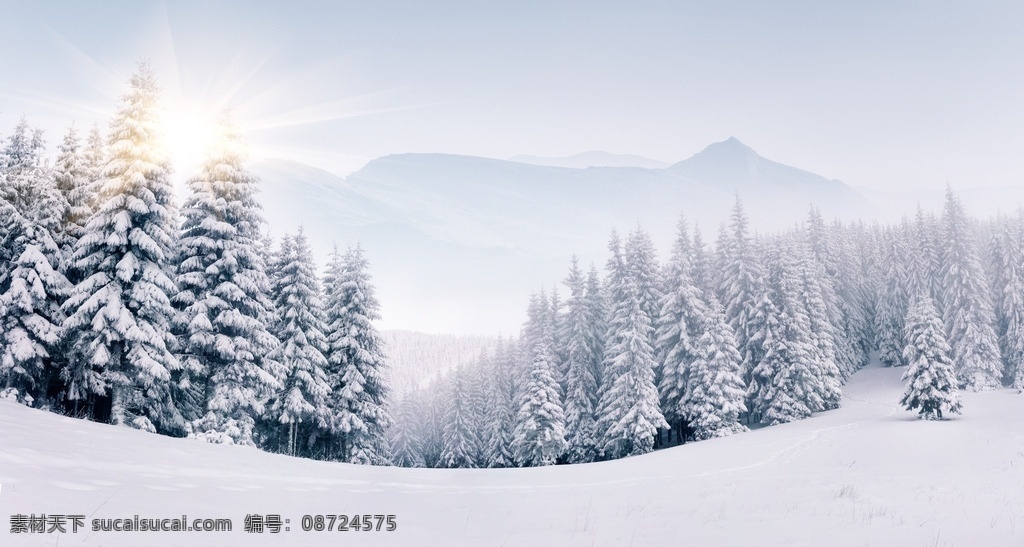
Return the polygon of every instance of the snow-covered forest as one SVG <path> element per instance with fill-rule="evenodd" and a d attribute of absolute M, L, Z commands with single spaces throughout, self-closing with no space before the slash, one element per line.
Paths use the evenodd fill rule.
<path fill-rule="evenodd" d="M 505 341 L 473 365 L 461 367 L 438 384 L 415 392 L 396 405 L 396 423 L 391 435 L 394 464 L 407 466 L 498 467 L 590 462 L 648 452 L 656 448 L 733 434 L 755 427 L 790 422 L 838 406 L 844 381 L 876 354 L 884 366 L 906 366 L 907 391 L 900 403 L 929 419 L 960 411 L 959 386 L 978 392 L 1006 386 L 1024 389 L 1024 213 L 983 222 L 968 217 L 955 194 L 949 190 L 941 215 L 923 211 L 897 225 L 827 222 L 816 209 L 785 234 L 753 234 L 738 198 L 728 224 L 723 224 L 713 249 L 682 219 L 670 258 L 659 264 L 649 237 L 640 227 L 625 237 L 612 233 L 604 271 L 572 261 L 562 290 L 539 291 L 528 304 L 529 318 L 519 338 Z"/>
<path fill-rule="evenodd" d="M 175 201 L 167 156 L 160 144 L 160 94 L 154 73 L 144 63 L 132 77 L 106 135 L 96 126 L 84 137 L 72 124 L 62 141 L 54 162 L 47 160 L 42 133 L 22 120 L 5 139 L 0 164 L 0 396 L 52 411 L 173 436 L 187 436 L 219 443 L 251 445 L 293 455 L 378 465 L 388 460 L 385 432 L 390 426 L 381 337 L 372 323 L 380 313 L 361 248 L 333 252 L 321 277 L 302 229 L 275 242 L 268 240 L 257 199 L 258 181 L 246 169 L 240 139 L 227 114 L 220 124 L 221 134 L 200 170 L 187 181 L 188 196 L 180 206 Z"/>
<path fill-rule="evenodd" d="M 712 246 L 683 219 L 669 257 L 661 260 L 645 230 L 610 234 L 607 264 L 585 265 L 572 258 L 564 282 L 532 296 L 523 332 L 425 387 L 403 376 L 404 397 L 395 401 L 387 379 L 387 348 L 374 323 L 381 311 L 361 248 L 335 251 L 321 271 L 302 229 L 272 242 L 262 221 L 257 179 L 247 170 L 240 136 L 226 114 L 220 139 L 200 171 L 189 178 L 187 200 L 176 204 L 167 159 L 159 145 L 159 87 L 145 65 L 135 74 L 107 132 L 68 130 L 51 162 L 41 133 L 22 120 L 4 140 L 0 160 L 0 396 L 38 408 L 167 435 L 254 446 L 290 455 L 366 464 L 429 467 L 513 467 L 616 459 L 694 440 L 708 439 L 805 418 L 839 406 L 844 382 L 876 353 L 886 366 L 908 366 L 903 404 L 931 419 L 962 410 L 956 389 L 1024 388 L 1024 214 L 981 222 L 968 216 L 951 190 L 942 213 L 921 212 L 898 225 L 828 222 L 815 207 L 787 233 L 754 233 L 739 199 Z"/>

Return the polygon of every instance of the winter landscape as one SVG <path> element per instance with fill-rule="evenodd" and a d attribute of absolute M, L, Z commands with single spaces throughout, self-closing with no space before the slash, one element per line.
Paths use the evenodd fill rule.
<path fill-rule="evenodd" d="M 1009 120 L 1024 119 L 1024 104 L 1006 90 L 1024 86 L 1014 52 L 1024 11 L 1012 3 L 979 9 L 906 3 L 840 8 L 793 2 L 780 12 L 761 5 L 625 7 L 519 7 L 314 5 L 290 13 L 274 6 L 157 2 L 130 6 L 17 6 L 0 24 L 0 43 L 35 53 L 0 60 L 0 65 L 0 318 L 0 512 L 4 545 L 868 545 L 1020 545 L 1024 538 L 1024 199 L 1024 141 Z"/>

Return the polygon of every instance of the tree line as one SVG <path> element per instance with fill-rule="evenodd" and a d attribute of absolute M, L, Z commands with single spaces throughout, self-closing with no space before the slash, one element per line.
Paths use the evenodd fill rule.
<path fill-rule="evenodd" d="M 876 355 L 883 366 L 907 366 L 908 391 L 900 402 L 930 419 L 961 410 L 957 388 L 980 390 L 1024 386 L 1024 212 L 983 222 L 968 217 L 953 191 L 949 190 L 941 217 L 919 210 L 914 218 L 892 225 L 827 222 L 813 206 L 804 222 L 780 234 L 753 234 L 738 196 L 728 223 L 722 226 L 713 250 L 681 219 L 670 258 L 660 265 L 648 234 L 639 228 L 624 238 L 613 232 L 603 276 L 593 264 L 586 274 L 574 257 L 563 285 L 568 294 L 563 302 L 556 288 L 532 296 L 522 333 L 481 356 L 475 365 L 460 367 L 434 386 L 414 392 L 396 404 L 396 423 L 391 432 L 392 458 L 397 465 L 436 467 L 506 467 L 589 462 L 645 453 L 659 447 L 742 432 L 754 424 L 775 425 L 838 407 L 844 381 Z"/>

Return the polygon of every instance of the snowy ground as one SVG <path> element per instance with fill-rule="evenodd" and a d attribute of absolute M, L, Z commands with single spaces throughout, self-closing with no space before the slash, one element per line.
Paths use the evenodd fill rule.
<path fill-rule="evenodd" d="M 843 408 L 800 422 L 617 461 L 580 466 L 506 470 L 418 470 L 361 467 L 288 458 L 244 448 L 217 446 L 74 420 L 0 401 L 0 545 L 421 545 L 514 546 L 578 545 L 641 546 L 666 545 L 812 545 L 975 546 L 1024 545 L 1024 396 L 1008 391 L 964 395 L 965 415 L 942 423 L 920 421 L 895 406 L 901 387 L 899 370 L 868 368 L 850 380 Z M 172 517 L 184 514 L 192 518 L 232 518 L 233 532 L 89 532 L 91 518 Z M 303 514 L 396 514 L 395 532 L 303 532 L 300 524 Z M 9 534 L 9 516 L 17 513 L 86 514 L 86 529 L 76 534 Z M 291 531 L 276 535 L 242 532 L 246 513 L 277 513 L 290 520 Z"/>

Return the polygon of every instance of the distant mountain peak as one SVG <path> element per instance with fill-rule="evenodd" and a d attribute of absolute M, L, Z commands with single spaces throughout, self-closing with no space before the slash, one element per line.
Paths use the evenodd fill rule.
<path fill-rule="evenodd" d="M 734 161 L 738 159 L 748 159 L 762 158 L 752 148 L 743 143 L 735 137 L 731 136 L 726 140 L 710 144 L 697 154 L 691 158 L 691 160 L 698 157 L 711 157 L 720 158 L 726 161 Z"/>

